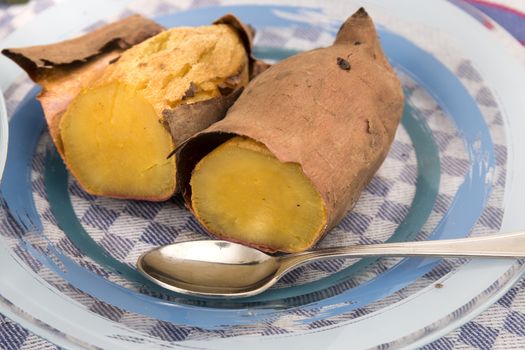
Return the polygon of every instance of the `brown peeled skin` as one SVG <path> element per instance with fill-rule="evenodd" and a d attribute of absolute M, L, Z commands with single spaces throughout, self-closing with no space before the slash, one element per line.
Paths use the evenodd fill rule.
<path fill-rule="evenodd" d="M 333 46 L 302 53 L 287 59 L 273 66 L 249 85 L 223 119 L 189 140 L 178 155 L 178 178 L 187 205 L 210 233 L 224 239 L 236 241 L 268 251 L 298 252 L 310 248 L 329 230 L 334 227 L 355 204 L 362 191 L 384 160 L 394 137 L 403 109 L 403 93 L 399 81 L 384 55 L 372 21 L 364 9 L 360 9 L 342 25 Z M 234 235 L 214 223 L 220 219 L 207 212 L 207 205 L 192 195 L 192 186 L 199 184 L 198 192 L 210 201 L 216 200 L 205 196 L 217 188 L 206 189 L 206 176 L 210 177 L 209 186 L 217 179 L 201 170 L 206 167 L 211 168 L 214 161 L 225 155 L 225 145 L 215 151 L 216 147 L 238 134 L 244 139 L 235 138 L 234 143 L 257 144 L 266 149 L 274 157 L 281 163 L 298 168 L 320 196 L 317 213 L 327 212 L 320 226 L 306 235 L 302 241 L 294 241 L 283 233 L 281 238 L 252 238 L 249 232 L 244 232 L 249 239 L 244 239 L 242 228 Z M 295 188 L 304 192 L 301 198 L 315 202 L 315 197 L 304 195 L 308 185 Z M 230 144 L 230 154 L 238 154 L 240 148 Z M 241 206 L 258 206 L 258 202 L 252 201 Z M 222 164 L 224 168 L 237 166 L 237 164 Z M 285 231 L 276 219 L 278 231 Z M 274 218 L 279 218 L 280 212 L 274 212 Z"/>
<path fill-rule="evenodd" d="M 196 73 L 181 76 L 180 86 L 159 76 L 172 76 L 179 80 L 180 70 L 171 72 L 169 67 L 177 68 L 172 56 L 163 64 L 160 55 L 148 58 L 150 47 L 164 55 L 173 44 L 163 39 L 137 50 L 135 45 L 158 33 L 167 36 L 162 27 L 140 16 L 133 16 L 76 39 L 52 45 L 18 49 L 9 49 L 2 51 L 28 72 L 32 79 L 43 86 L 43 91 L 38 97 L 43 106 L 51 136 L 70 171 L 77 179 L 82 187 L 91 194 L 122 198 L 158 201 L 165 200 L 172 196 L 176 190 L 174 158 L 166 159 L 169 154 L 181 142 L 220 119 L 239 95 L 248 79 L 268 67 L 251 56 L 252 30 L 232 15 L 225 15 L 215 22 L 225 37 L 238 35 L 239 49 L 248 59 L 247 63 L 237 60 L 239 66 L 232 66 L 221 71 L 215 69 L 219 75 L 207 78 L 200 62 Z M 104 119 L 113 102 L 103 95 L 121 96 L 118 99 L 129 98 L 130 105 L 124 101 L 123 110 L 128 109 L 128 113 L 138 112 L 135 117 L 127 119 L 117 131 L 115 139 L 123 151 L 114 151 L 111 139 L 116 134 L 104 127 L 98 131 L 89 124 L 91 109 L 98 109 L 98 117 L 93 123 L 105 123 Z M 141 126 L 131 128 L 128 124 L 141 119 L 139 114 L 145 112 L 158 126 L 144 123 L 145 141 L 156 150 L 149 159 L 146 142 L 143 146 L 139 143 Z M 192 76 L 212 80 L 191 82 L 183 80 Z M 107 148 L 103 151 L 93 150 L 100 143 Z M 191 35 L 192 28 L 183 29 L 184 35 Z M 220 76 L 229 69 L 231 76 Z M 206 48 L 202 57 L 209 55 Z M 86 120 L 79 124 L 80 116 Z M 138 164 L 142 170 L 132 167 Z M 157 84 L 162 91 L 156 91 Z M 130 158 L 126 154 L 137 155 Z M 108 119 L 114 120 L 110 113 Z M 133 46 L 131 50 L 123 51 Z"/>

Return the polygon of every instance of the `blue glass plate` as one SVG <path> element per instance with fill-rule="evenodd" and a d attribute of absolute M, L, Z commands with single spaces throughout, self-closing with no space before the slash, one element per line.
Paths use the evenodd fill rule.
<path fill-rule="evenodd" d="M 1 61 L 0 69 L 11 72 L 3 76 L 9 116 L 9 150 L 1 187 L 0 263 L 8 267 L 6 277 L 0 283 L 0 310 L 33 331 L 62 346 L 98 346 L 104 348 L 194 345 L 204 348 L 260 348 L 301 342 L 308 349 L 316 343 L 341 347 L 351 338 L 356 347 L 416 344 L 430 339 L 477 313 L 521 275 L 522 266 L 519 262 L 422 259 L 364 259 L 357 261 L 337 260 L 312 264 L 288 274 L 278 286 L 258 296 L 236 300 L 194 298 L 160 290 L 139 275 L 133 265 L 139 255 L 154 246 L 205 237 L 202 229 L 185 209 L 179 196 L 163 204 L 98 198 L 85 193 L 69 175 L 48 137 L 41 108 L 35 98 L 38 88 L 22 78 L 14 79 L 14 65 Z M 518 83 L 511 89 L 507 85 L 525 74 L 503 47 L 477 44 L 466 39 L 472 32 L 497 46 L 497 38 L 478 22 L 451 4 L 437 1 L 427 4 L 436 12 L 448 16 L 446 25 L 408 1 L 396 7 L 373 1 L 366 5 L 376 22 L 385 52 L 398 73 L 405 89 L 406 101 L 402 123 L 387 159 L 363 194 L 357 206 L 319 245 L 326 246 L 421 239 L 441 239 L 487 234 L 519 226 L 523 221 L 515 209 L 521 184 L 518 177 L 525 163 L 513 150 L 521 141 L 509 131 L 509 125 L 518 126 L 521 104 Z M 143 11 L 165 26 L 204 25 L 230 11 L 257 29 L 255 55 L 276 62 L 297 52 L 329 44 L 343 19 L 357 8 L 355 4 L 335 5 L 235 5 L 192 8 L 180 8 L 168 3 L 145 5 L 123 0 L 112 5 L 115 12 L 122 12 L 124 8 Z M 77 18 L 77 30 L 85 28 L 100 17 L 93 8 L 104 6 L 102 1 L 93 1 L 87 16 L 69 2 L 52 9 L 54 18 Z M 57 40 L 72 33 L 61 32 L 43 15 L 31 31 L 46 24 Z M 512 73 L 495 71 L 495 66 L 513 67 Z M 392 321 L 407 313 L 411 318 L 402 324 Z M 382 334 L 374 334 L 377 328 L 388 329 Z M 484 268 L 483 277 L 475 273 L 478 268 Z"/>

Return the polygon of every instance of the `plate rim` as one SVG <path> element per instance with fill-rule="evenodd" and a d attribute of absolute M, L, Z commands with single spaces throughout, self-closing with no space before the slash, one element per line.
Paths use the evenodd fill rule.
<path fill-rule="evenodd" d="M 485 308 L 478 308 L 477 310 L 479 310 L 479 312 L 481 312 L 485 310 Z M 467 320 L 470 320 L 472 317 L 474 317 L 475 315 L 473 315 L 469 318 L 467 317 Z M 510 174 L 507 174 L 507 177 L 512 176 Z M 7 118 L 6 118 L 6 122 L 7 122 Z M 507 291 L 505 290 L 503 293 Z M 509 289 L 511 286 L 508 287 Z M 489 304 L 487 306 L 492 304 Z M 445 331 L 444 333 L 446 333 Z M 5 108 L 5 105 L 4 108 Z M 509 162 L 510 162 L 510 159 Z M 6 116 L 6 117 L 8 117 Z M 507 192 L 507 191 L 506 191 Z M 507 196 L 506 197 L 507 197 Z M 518 278 L 519 279 L 519 278 Z M 508 289 L 507 289 L 508 290 Z M 454 327 L 455 328 L 455 327 Z M 448 331 L 447 331 L 448 332 Z M 432 340 L 432 339 L 431 340 Z"/>

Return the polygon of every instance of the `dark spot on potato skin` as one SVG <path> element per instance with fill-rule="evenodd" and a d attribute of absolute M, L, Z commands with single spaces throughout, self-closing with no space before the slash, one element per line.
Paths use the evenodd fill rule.
<path fill-rule="evenodd" d="M 341 57 L 337 57 L 337 65 L 343 70 L 349 71 L 351 68 L 351 66 L 349 62 L 345 59 Z"/>
<path fill-rule="evenodd" d="M 118 56 L 112 59 L 107 63 L 112 64 L 113 64 L 117 62 L 120 58 L 122 56 Z"/>
<path fill-rule="evenodd" d="M 355 41 L 354 44 L 355 45 L 357 46 L 363 44 L 359 41 Z"/>

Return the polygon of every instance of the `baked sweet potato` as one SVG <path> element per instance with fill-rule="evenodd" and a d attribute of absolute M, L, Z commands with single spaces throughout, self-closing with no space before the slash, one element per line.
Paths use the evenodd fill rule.
<path fill-rule="evenodd" d="M 225 118 L 190 139 L 180 150 L 177 163 L 179 181 L 185 201 L 202 225 L 213 235 L 269 251 L 296 252 L 310 248 L 354 206 L 362 190 L 371 179 L 385 158 L 392 142 L 403 110 L 403 92 L 399 81 L 384 55 L 371 18 L 364 9 L 360 9 L 342 25 L 332 46 L 298 54 L 274 65 L 251 82 L 228 112 Z"/>
<path fill-rule="evenodd" d="M 35 81 L 44 87 L 39 97 L 44 109 L 52 138 L 67 167 L 87 192 L 111 197 L 160 201 L 172 196 L 176 189 L 176 174 L 175 157 L 168 157 L 179 143 L 223 117 L 226 110 L 238 96 L 250 77 L 265 67 L 251 57 L 252 30 L 228 14 L 207 27 L 183 27 L 166 30 L 149 20 L 136 16 L 115 23 L 76 39 L 52 45 L 18 49 L 9 49 L 2 51 L 24 68 Z"/>

